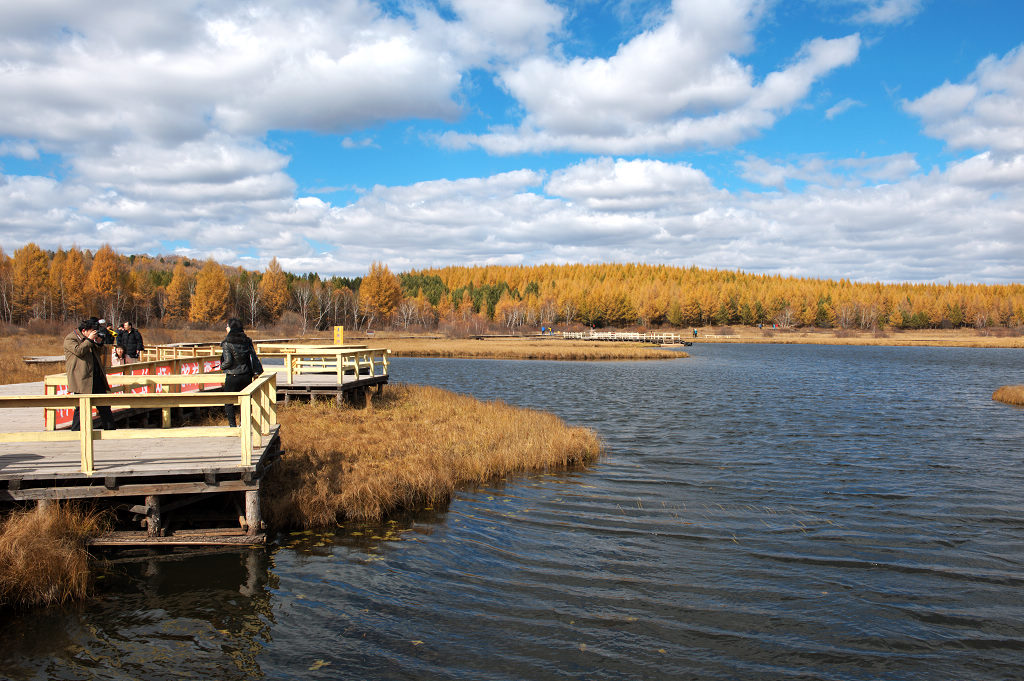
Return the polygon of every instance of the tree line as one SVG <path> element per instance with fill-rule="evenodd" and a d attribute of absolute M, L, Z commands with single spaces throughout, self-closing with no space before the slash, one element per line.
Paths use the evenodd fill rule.
<path fill-rule="evenodd" d="M 454 266 L 393 273 L 383 263 L 373 263 L 365 277 L 350 278 L 284 272 L 275 257 L 262 272 L 175 256 L 121 255 L 107 245 L 95 252 L 74 248 L 47 252 L 31 242 L 8 255 L 0 247 L 0 319 L 15 325 L 38 319 L 65 321 L 96 313 L 114 321 L 129 319 L 144 325 L 216 325 L 231 315 L 243 319 L 251 327 L 276 323 L 286 316 L 304 331 L 342 325 L 351 328 L 438 328 L 476 332 L 499 325 L 510 330 L 556 324 L 623 327 L 763 325 L 852 329 L 1024 326 L 1024 289 L 1023 285 L 868 283 L 641 264 L 502 266 Z"/>

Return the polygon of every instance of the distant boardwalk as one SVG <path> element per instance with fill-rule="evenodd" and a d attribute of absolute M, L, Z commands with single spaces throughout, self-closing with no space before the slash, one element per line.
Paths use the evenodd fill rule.
<path fill-rule="evenodd" d="M 595 331 L 579 332 L 568 332 L 562 331 L 562 339 L 600 341 L 641 342 L 663 344 L 679 344 L 688 345 L 692 344 L 684 335 L 673 333 L 650 333 L 628 332 L 599 332 Z"/>

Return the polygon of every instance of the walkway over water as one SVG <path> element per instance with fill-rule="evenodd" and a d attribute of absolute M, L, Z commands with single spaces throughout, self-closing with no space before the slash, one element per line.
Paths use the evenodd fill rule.
<path fill-rule="evenodd" d="M 201 496 L 229 492 L 244 493 L 244 504 L 235 502 L 246 541 L 262 541 L 259 496 L 261 477 L 279 453 L 278 401 L 295 395 L 331 397 L 369 403 L 372 386 L 379 392 L 388 380 L 388 350 L 324 346 L 263 348 L 264 374 L 239 393 L 222 392 L 225 375 L 219 372 L 219 348 L 210 347 L 182 350 L 155 349 L 158 359 L 107 369 L 112 393 L 100 395 L 68 395 L 64 374 L 49 375 L 43 382 L 0 386 L 0 502 L 46 502 L 66 499 L 144 497 L 146 502 L 130 507 L 131 512 L 144 519 L 150 541 L 167 541 L 166 512 L 200 501 Z M 100 407 L 111 406 L 119 428 L 112 430 L 96 428 L 91 418 L 82 418 L 81 431 L 66 430 L 76 407 L 85 415 Z M 214 416 L 196 425 L 182 423 L 182 414 L 212 407 Z M 218 412 L 226 403 L 234 403 L 241 427 L 228 427 Z M 239 538 L 226 538 L 222 528 L 214 533 L 217 543 L 236 543 Z M 209 537 L 191 538 L 183 543 L 210 543 Z"/>

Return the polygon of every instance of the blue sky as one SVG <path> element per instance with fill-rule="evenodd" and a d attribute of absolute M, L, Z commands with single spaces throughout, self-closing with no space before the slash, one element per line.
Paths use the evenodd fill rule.
<path fill-rule="evenodd" d="M 249 2 L 90 3 L 53 0 L 0 6 L 0 246 L 9 254 L 30 240 L 46 248 L 111 246 L 124 253 L 181 254 L 260 269 L 275 255 L 289 271 L 355 276 L 381 260 L 397 271 L 445 265 L 593 262 L 644 262 L 871 281 L 1019 283 L 1024 271 L 1024 3 L 989 0 L 579 0 L 476 0 Z"/>

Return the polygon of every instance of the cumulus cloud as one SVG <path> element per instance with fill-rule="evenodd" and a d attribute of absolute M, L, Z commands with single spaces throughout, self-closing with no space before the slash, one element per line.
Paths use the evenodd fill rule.
<path fill-rule="evenodd" d="M 754 0 L 732 0 L 710 3 L 676 0 L 672 12 L 662 24 L 631 39 L 609 58 L 578 58 L 566 60 L 551 56 L 534 56 L 500 72 L 501 84 L 527 112 L 519 126 L 499 126 L 482 135 L 469 135 L 449 132 L 440 139 L 454 149 L 477 145 L 493 153 L 503 154 L 560 149 L 608 154 L 642 153 L 646 151 L 732 145 L 769 127 L 807 95 L 813 83 L 836 68 L 853 63 L 861 48 L 858 34 L 830 40 L 818 38 L 808 42 L 791 63 L 755 83 L 752 69 L 736 57 L 752 47 L 752 34 L 763 4 Z"/>
<path fill-rule="evenodd" d="M 903 106 L 906 111 L 920 117 L 923 121 L 928 135 L 944 140 L 951 148 L 985 150 L 1008 153 L 1024 153 L 1024 47 L 1017 47 L 1001 58 L 991 56 L 985 59 L 964 82 L 958 84 L 947 82 L 915 100 L 905 100 Z"/>

